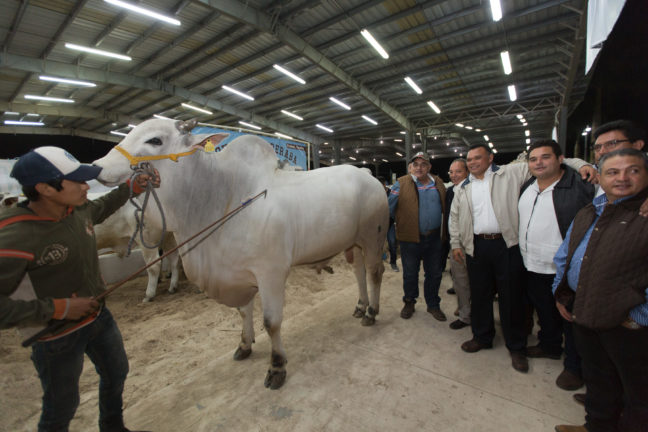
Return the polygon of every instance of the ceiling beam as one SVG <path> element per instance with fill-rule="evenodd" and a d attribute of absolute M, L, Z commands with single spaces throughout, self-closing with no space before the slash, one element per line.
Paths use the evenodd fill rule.
<path fill-rule="evenodd" d="M 122 73 L 112 72 L 58 62 L 43 60 L 12 54 L 0 53 L 0 68 L 7 68 L 32 73 L 44 73 L 72 79 L 84 79 L 99 83 L 111 84 L 158 92 L 220 111 L 245 119 L 311 143 L 318 144 L 322 141 L 320 137 L 252 113 L 204 96 L 181 87 L 176 86 L 168 82 Z"/>
<path fill-rule="evenodd" d="M 209 5 L 224 14 L 258 29 L 271 34 L 279 40 L 316 64 L 325 71 L 350 88 L 386 114 L 404 128 L 408 130 L 412 128 L 410 120 L 396 109 L 372 92 L 360 82 L 344 71 L 340 67 L 286 26 L 276 21 L 270 16 L 236 0 L 198 0 Z"/>

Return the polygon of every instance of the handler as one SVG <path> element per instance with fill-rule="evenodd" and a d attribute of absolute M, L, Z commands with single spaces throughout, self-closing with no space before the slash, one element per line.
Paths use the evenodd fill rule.
<path fill-rule="evenodd" d="M 97 177 L 102 168 L 81 163 L 62 148 L 46 146 L 35 149 L 24 155 L 14 165 L 11 174 L 22 186 L 28 201 L 0 214 L 0 329 L 19 327 L 24 337 L 34 334 L 51 320 L 69 320 L 69 324 L 57 333 L 45 336 L 33 345 L 31 358 L 40 378 L 43 390 L 42 409 L 37 431 L 66 432 L 79 404 L 79 383 L 85 352 L 93 363 L 100 377 L 99 390 L 99 427 L 101 432 L 130 432 L 123 424 L 122 393 L 129 368 L 121 334 L 108 308 L 94 298 L 106 289 L 101 276 L 93 226 L 105 220 L 128 200 L 130 186 L 126 183 L 95 201 L 87 201 L 88 181 Z M 155 187 L 159 187 L 159 176 L 156 171 L 155 178 L 144 174 L 137 176 L 133 189 L 135 193 L 142 192 L 149 181 Z"/>

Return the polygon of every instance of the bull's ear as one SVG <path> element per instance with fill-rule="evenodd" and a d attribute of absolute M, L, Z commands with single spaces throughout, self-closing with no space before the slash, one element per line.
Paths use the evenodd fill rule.
<path fill-rule="evenodd" d="M 185 121 L 177 121 L 176 123 L 176 127 L 181 134 L 186 134 L 190 132 L 196 125 L 197 121 L 193 119 Z"/>
<path fill-rule="evenodd" d="M 200 147 L 205 150 L 210 151 L 214 151 L 214 149 L 219 147 L 220 143 L 226 139 L 230 135 L 227 133 L 219 133 L 215 134 L 206 134 L 190 135 L 190 145 L 193 147 Z M 206 146 L 211 148 L 207 150 Z"/>

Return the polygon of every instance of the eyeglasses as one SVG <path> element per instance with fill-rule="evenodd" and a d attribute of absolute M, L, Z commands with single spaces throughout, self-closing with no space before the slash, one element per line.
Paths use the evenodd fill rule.
<path fill-rule="evenodd" d="M 599 152 L 603 147 L 607 150 L 613 149 L 614 148 L 619 144 L 625 142 L 631 142 L 631 140 L 629 139 L 615 139 L 602 143 L 598 143 L 593 145 L 592 147 L 594 151 Z"/>

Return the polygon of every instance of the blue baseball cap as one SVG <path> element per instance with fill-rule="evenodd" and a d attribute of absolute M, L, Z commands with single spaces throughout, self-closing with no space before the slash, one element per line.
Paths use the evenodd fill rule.
<path fill-rule="evenodd" d="M 32 150 L 19 158 L 13 167 L 10 176 L 14 178 L 23 186 L 32 186 L 42 182 L 47 182 L 51 180 L 64 179 L 80 182 L 84 182 L 96 178 L 102 169 L 101 167 L 80 163 L 73 155 L 61 148 L 50 146 L 44 146 Z"/>

